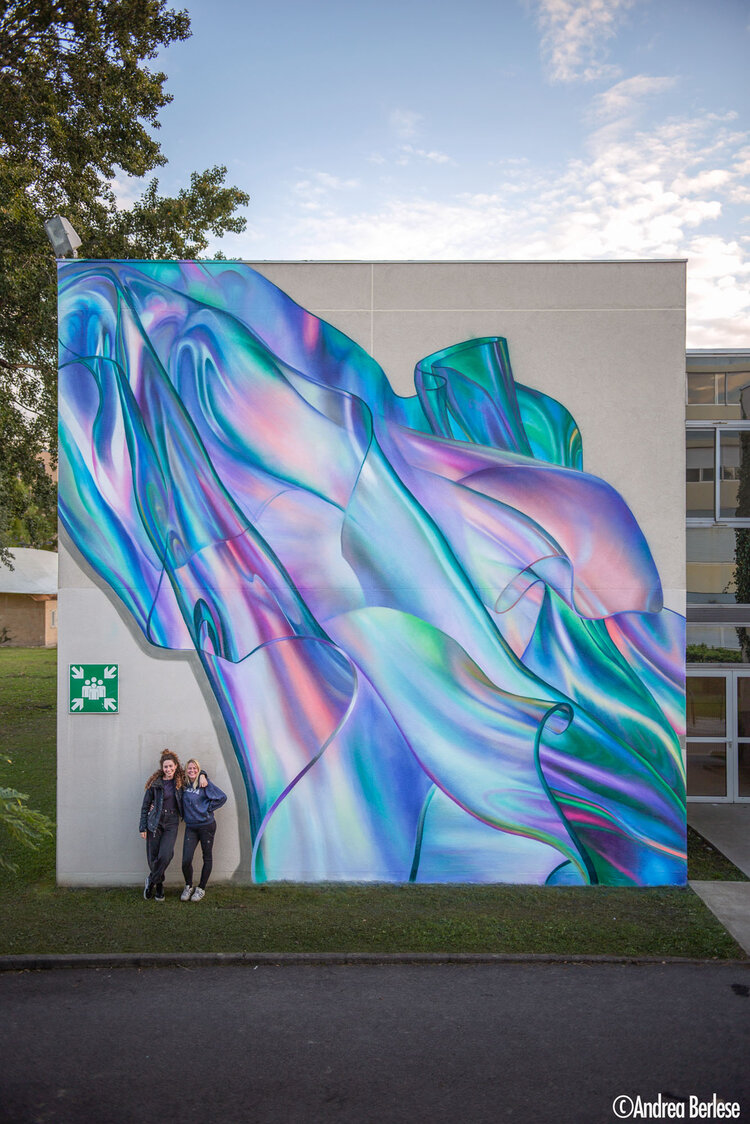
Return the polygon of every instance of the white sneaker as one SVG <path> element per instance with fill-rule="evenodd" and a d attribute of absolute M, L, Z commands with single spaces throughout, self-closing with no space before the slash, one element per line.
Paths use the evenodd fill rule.
<path fill-rule="evenodd" d="M 188 901 L 190 898 L 193 891 L 192 885 L 186 885 L 180 896 L 180 901 Z"/>
<path fill-rule="evenodd" d="M 199 887 L 196 887 L 192 894 L 190 900 L 193 902 L 198 902 L 202 900 L 205 895 L 205 890 Z"/>

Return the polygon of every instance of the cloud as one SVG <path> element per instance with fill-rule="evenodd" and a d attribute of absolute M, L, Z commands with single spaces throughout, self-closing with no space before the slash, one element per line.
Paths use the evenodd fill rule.
<path fill-rule="evenodd" d="M 344 179 L 324 171 L 316 171 L 308 174 L 306 178 L 297 181 L 293 186 L 293 194 L 297 197 L 296 206 L 302 210 L 315 212 L 323 210 L 327 198 L 331 192 L 349 191 L 360 187 L 360 181 L 354 178 Z"/>
<path fill-rule="evenodd" d="M 542 33 L 541 50 L 551 81 L 556 82 L 588 81 L 617 75 L 618 69 L 606 63 L 605 43 L 615 35 L 619 21 L 638 0 L 528 0 L 529 5 L 536 11 L 537 23 Z"/>
<path fill-rule="evenodd" d="M 417 133 L 419 124 L 422 120 L 422 115 L 412 110 L 396 108 L 390 113 L 389 120 L 389 125 L 398 138 L 405 140 L 413 138 Z"/>
<path fill-rule="evenodd" d="M 108 183 L 114 195 L 116 208 L 120 210 L 129 210 L 140 198 L 148 185 L 147 177 L 130 177 L 125 172 L 112 178 Z"/>
<path fill-rule="evenodd" d="M 313 178 L 317 188 L 320 190 L 349 190 L 359 186 L 359 180 L 352 178 L 345 179 L 331 174 L 324 171 L 313 172 Z"/>
<path fill-rule="evenodd" d="M 397 163 L 403 165 L 409 163 L 411 157 L 415 157 L 432 163 L 441 164 L 453 164 L 454 162 L 447 154 L 434 150 L 425 150 L 420 148 L 416 148 L 408 143 L 400 146 L 400 155 L 397 159 Z"/>
<path fill-rule="evenodd" d="M 661 93 L 674 87 L 677 81 L 675 77 L 653 77 L 645 75 L 636 75 L 617 83 L 595 98 L 593 104 L 593 115 L 600 118 L 622 117 L 632 111 L 641 100 L 648 96 Z"/>
<path fill-rule="evenodd" d="M 750 346 L 750 241 L 721 234 L 718 227 L 724 208 L 750 189 L 750 148 L 747 137 L 733 128 L 731 117 L 708 114 L 692 120 L 668 120 L 657 127 L 624 137 L 601 130 L 592 135 L 589 158 L 571 160 L 559 170 L 540 172 L 521 164 L 502 168 L 503 178 L 492 191 L 463 193 L 444 200 L 386 197 L 370 208 L 347 212 L 342 209 L 297 215 L 288 228 L 293 255 L 306 258 L 547 259 L 689 258 L 689 346 Z"/>
<path fill-rule="evenodd" d="M 750 347 L 750 255 L 747 244 L 714 236 L 697 236 L 689 243 L 687 312 L 689 327 L 689 345 L 701 347 Z"/>
<path fill-rule="evenodd" d="M 699 195 L 722 188 L 732 179 L 732 172 L 727 169 L 705 169 L 692 176 L 685 174 L 679 175 L 673 182 L 672 186 L 674 191 L 681 195 Z"/>

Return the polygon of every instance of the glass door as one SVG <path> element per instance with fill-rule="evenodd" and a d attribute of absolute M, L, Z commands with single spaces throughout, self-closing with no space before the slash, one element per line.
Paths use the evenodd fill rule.
<path fill-rule="evenodd" d="M 736 771 L 735 782 L 735 799 L 739 801 L 750 800 L 750 674 L 738 672 L 731 673 L 736 680 L 737 734 L 736 743 L 735 766 Z"/>
<path fill-rule="evenodd" d="M 687 789 L 689 799 L 703 801 L 728 800 L 727 768 L 730 742 L 728 734 L 731 701 L 728 690 L 728 673 L 706 668 L 699 674 L 689 675 L 687 679 Z"/>
<path fill-rule="evenodd" d="M 687 676 L 687 782 L 688 800 L 704 802 L 750 802 L 750 670 L 702 669 Z"/>

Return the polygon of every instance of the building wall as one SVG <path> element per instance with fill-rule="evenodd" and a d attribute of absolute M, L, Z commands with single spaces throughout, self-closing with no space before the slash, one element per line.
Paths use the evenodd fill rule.
<path fill-rule="evenodd" d="M 45 646 L 49 647 L 57 645 L 58 626 L 57 623 L 57 597 L 47 599 L 44 603 L 45 607 L 44 629 L 45 627 Z"/>
<path fill-rule="evenodd" d="M 114 885 L 136 883 L 146 871 L 145 845 L 137 831 L 145 781 L 158 766 L 160 750 L 171 747 L 184 763 L 192 755 L 231 799 L 222 811 L 214 856 L 214 880 L 227 880 L 238 870 L 249 868 L 247 811 L 242 779 L 216 703 L 203 686 L 199 658 L 192 652 L 166 652 L 148 645 L 117 602 L 103 591 L 100 581 L 74 551 L 61 544 L 59 570 L 61 614 L 58 672 L 57 878 L 62 885 Z M 119 711 L 115 714 L 72 714 L 69 710 L 69 666 L 80 663 L 117 663 L 119 668 Z M 167 882 L 179 883 L 182 826 L 175 857 Z M 93 783 L 96 787 L 97 798 L 91 805 L 86 799 Z"/>
<path fill-rule="evenodd" d="M 57 629 L 51 626 L 51 615 L 56 607 L 56 599 L 51 601 L 38 599 L 26 594 L 0 593 L 0 633 L 6 627 L 10 636 L 8 647 L 19 647 L 55 646 L 57 642 Z"/>
<path fill-rule="evenodd" d="M 684 613 L 684 418 L 685 262 L 633 262 L 253 263 L 255 268 L 305 308 L 336 325 L 379 361 L 395 390 L 402 395 L 414 394 L 414 366 L 421 358 L 460 339 L 499 334 L 508 339 L 515 379 L 564 401 L 583 433 L 585 469 L 611 483 L 627 500 L 647 538 L 661 575 L 666 605 Z"/>
<path fill-rule="evenodd" d="M 684 517 L 684 262 L 628 262 L 624 263 L 260 263 L 253 267 L 305 308 L 342 330 L 380 363 L 397 395 L 414 394 L 414 367 L 424 356 L 462 341 L 485 336 L 505 336 L 516 382 L 553 397 L 571 412 L 581 430 L 584 470 L 606 480 L 623 497 L 644 533 L 661 578 L 666 608 L 684 615 L 685 599 Z M 160 748 L 174 747 L 183 759 L 196 755 L 231 799 L 219 813 L 214 878 L 250 879 L 251 847 L 246 789 L 223 715 L 195 651 L 167 651 L 149 644 L 120 597 L 63 531 L 60 552 L 60 679 L 58 749 L 58 881 L 67 884 L 135 884 L 144 868 L 143 845 L 136 828 L 144 779 L 156 767 Z M 119 664 L 120 701 L 118 714 L 70 714 L 68 708 L 68 666 L 78 662 Z M 503 856 L 501 880 L 533 881 L 534 860 L 523 853 L 524 839 L 512 830 L 502 835 L 511 855 Z M 81 791 L 97 774 L 97 805 L 81 820 Z M 493 880 L 490 860 L 474 873 L 477 880 Z M 262 675 L 253 686 L 258 693 L 270 689 Z M 172 881 L 179 881 L 179 863 L 172 863 Z"/>

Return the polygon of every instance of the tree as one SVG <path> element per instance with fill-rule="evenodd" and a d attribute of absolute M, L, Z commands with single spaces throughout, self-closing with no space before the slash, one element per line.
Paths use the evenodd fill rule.
<path fill-rule="evenodd" d="M 28 795 L 6 787 L 0 787 L 0 828 L 9 836 L 25 847 L 36 851 L 44 839 L 53 837 L 54 824 L 47 816 L 27 806 Z M 16 872 L 16 864 L 7 858 L 7 848 L 4 844 L 0 852 L 0 868 Z"/>
<path fill-rule="evenodd" d="M 27 806 L 28 795 L 0 785 L 0 868 L 15 872 L 17 867 L 7 856 L 8 849 L 7 845 L 8 837 L 30 849 L 37 850 L 42 841 L 53 836 L 54 823 L 45 815 Z M 11 759 L 2 754 L 2 760 L 7 764 L 12 764 Z"/>
<path fill-rule="evenodd" d="M 209 237 L 244 230 L 246 220 L 235 212 L 249 201 L 246 192 L 225 185 L 226 167 L 216 167 L 192 175 L 190 185 L 171 198 L 159 196 L 156 178 L 131 209 L 119 209 L 111 184 L 118 173 L 140 178 L 166 162 L 151 129 L 159 128 L 158 111 L 172 99 L 163 87 L 167 75 L 144 66 L 161 48 L 190 36 L 188 13 L 166 8 L 166 0 L 0 0 L 0 560 L 7 560 L 7 549 L 19 520 L 32 546 L 47 546 L 55 489 L 46 467 L 56 465 L 56 268 L 43 228 L 43 221 L 55 213 L 65 214 L 79 233 L 86 257 L 196 257 L 207 248 Z"/>

